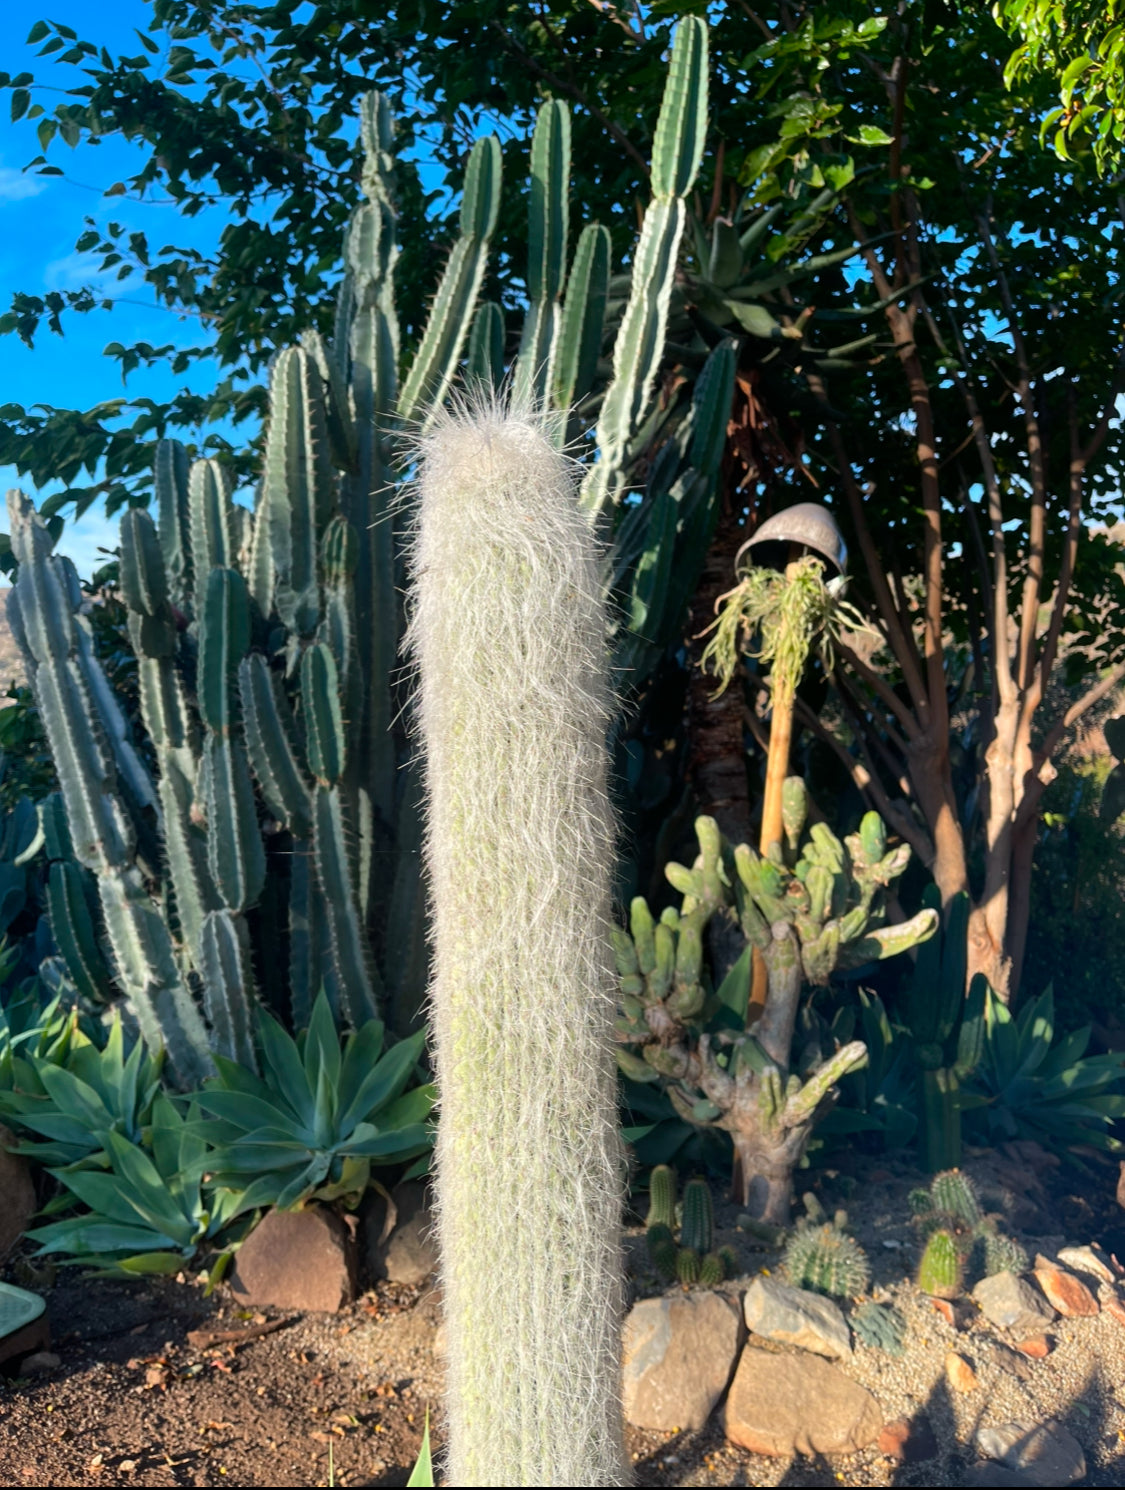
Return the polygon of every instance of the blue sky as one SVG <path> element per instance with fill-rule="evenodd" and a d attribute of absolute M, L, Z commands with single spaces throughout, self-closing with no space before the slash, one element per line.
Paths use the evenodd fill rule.
<path fill-rule="evenodd" d="M 41 329 L 31 350 L 12 335 L 0 338 L 0 402 L 85 408 L 132 391 L 160 399 L 171 396 L 181 382 L 162 369 L 143 370 L 124 389 L 115 363 L 101 355 L 108 341 L 194 344 L 197 328 L 156 304 L 147 287 L 95 276 L 96 263 L 73 252 L 86 215 L 100 225 L 115 221 L 146 232 L 159 243 L 170 241 L 205 248 L 216 241 L 224 221 L 221 209 L 184 221 L 169 206 L 103 196 L 105 189 L 137 168 L 142 152 L 117 138 L 92 149 L 84 145 L 73 151 L 56 138 L 47 159 L 64 170 L 65 177 L 41 177 L 20 169 L 40 151 L 33 121 L 11 122 L 5 93 L 0 128 L 0 305 L 6 310 L 13 290 L 37 293 L 95 282 L 117 301 L 113 310 L 66 318 L 64 338 Z M 44 88 L 32 96 L 50 111 L 74 82 L 74 69 L 55 65 L 26 44 L 27 33 L 40 14 L 74 29 L 82 36 L 117 53 L 141 51 L 133 27 L 147 28 L 151 8 L 142 0 L 113 0 L 110 6 L 92 8 L 75 0 L 52 0 L 43 7 L 0 6 L 0 67 L 12 74 L 28 70 Z M 98 508 L 76 523 L 69 522 L 60 545 L 86 577 L 98 563 L 97 547 L 115 544 L 116 522 L 108 522 Z M 13 467 L 0 467 L 1 486 L 24 485 Z M 197 388 L 207 381 L 205 366 L 190 376 Z"/>

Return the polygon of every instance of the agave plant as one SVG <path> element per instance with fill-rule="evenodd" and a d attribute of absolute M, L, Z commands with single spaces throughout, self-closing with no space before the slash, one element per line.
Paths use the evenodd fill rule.
<path fill-rule="evenodd" d="M 23 1142 L 16 1151 L 47 1165 L 105 1167 L 112 1159 L 104 1141 L 106 1134 L 115 1134 L 132 1146 L 140 1143 L 160 1087 L 162 1057 L 149 1053 L 138 1038 L 126 1056 L 124 1029 L 119 1015 L 114 1018 L 103 1050 L 78 1028 L 76 1013 L 60 1014 L 55 1000 L 45 1013 L 41 1023 L 17 1037 L 25 1047 L 21 1055 L 12 1051 L 7 1069 L 10 1089 L 0 1089 L 0 1116 L 16 1127 L 41 1136 L 41 1140 Z"/>
<path fill-rule="evenodd" d="M 66 1263 L 88 1265 L 101 1274 L 173 1274 L 183 1269 L 203 1242 L 213 1238 L 247 1207 L 245 1195 L 236 1189 L 202 1186 L 205 1146 L 195 1132 L 199 1116 L 193 1104 L 185 1120 L 168 1097 L 160 1093 L 153 1102 L 147 1152 L 117 1131 L 105 1130 L 97 1136 L 108 1157 L 109 1170 L 63 1168 L 50 1171 L 88 1209 L 28 1232 L 29 1238 L 40 1243 L 40 1255 L 65 1254 Z"/>
<path fill-rule="evenodd" d="M 310 1200 L 336 1200 L 356 1204 L 368 1183 L 372 1161 L 388 1164 L 413 1159 L 428 1152 L 433 1141 L 427 1122 L 433 1103 L 434 1088 L 427 1084 L 405 1091 L 418 1062 L 425 1036 L 424 1030 L 384 1051 L 384 1026 L 374 1019 L 346 1038 L 342 1051 L 328 999 L 323 992 L 317 997 L 309 1027 L 294 1040 L 275 1019 L 263 1013 L 259 1020 L 261 1077 L 228 1058 L 216 1057 L 218 1075 L 208 1079 L 194 1100 L 207 1116 L 188 1124 L 196 1139 L 210 1147 L 205 1160 L 211 1183 L 241 1191 L 240 1210 L 268 1206 L 295 1210 Z"/>
<path fill-rule="evenodd" d="M 983 1047 L 969 1087 L 974 1103 L 967 1113 L 970 1124 L 987 1139 L 1029 1137 L 1056 1148 L 1085 1143 L 1108 1152 L 1120 1151 L 1124 1146 L 1108 1131 L 1115 1119 L 1125 1117 L 1125 1056 L 1120 1051 L 1092 1057 L 1085 1054 L 1092 1030 L 1087 1025 L 1054 1043 L 1055 1024 L 1053 991 L 1050 985 L 1038 999 L 1030 1002 L 1015 1016 L 991 990 L 987 990 Z"/>

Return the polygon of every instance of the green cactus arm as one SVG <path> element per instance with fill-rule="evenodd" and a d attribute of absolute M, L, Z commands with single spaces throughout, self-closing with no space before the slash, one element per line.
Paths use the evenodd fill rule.
<path fill-rule="evenodd" d="M 531 148 L 531 185 L 529 209 L 528 285 L 529 305 L 524 323 L 514 377 L 515 402 L 541 404 L 551 383 L 558 321 L 558 305 L 565 281 L 567 248 L 570 164 L 570 113 L 560 100 L 547 100 L 539 110 Z"/>
<path fill-rule="evenodd" d="M 255 1000 L 249 941 L 244 919 L 223 909 L 209 913 L 203 923 L 200 944 L 200 971 L 204 981 L 204 1001 L 215 1053 L 233 1061 L 252 1072 L 257 1070 L 250 1013 Z"/>
<path fill-rule="evenodd" d="M 473 319 L 469 340 L 465 377 L 466 386 L 480 385 L 497 390 L 502 384 L 504 372 L 504 320 L 501 305 L 486 300 L 479 305 Z"/>
<path fill-rule="evenodd" d="M 171 879 L 176 912 L 192 963 L 199 968 L 200 940 L 204 919 L 219 903 L 208 864 L 206 839 L 192 820 L 194 802 L 193 775 L 186 777 L 175 757 L 167 756 L 162 760 L 162 774 L 159 786 L 162 807 L 165 856 Z"/>
<path fill-rule="evenodd" d="M 266 616 L 274 606 L 285 625 L 303 637 L 312 633 L 319 619 L 318 551 L 320 536 L 335 506 L 335 485 L 329 457 L 328 430 L 322 379 L 307 350 L 291 347 L 279 353 L 271 372 L 269 417 L 266 434 L 262 487 L 255 529 L 251 570 L 255 601 Z"/>
<path fill-rule="evenodd" d="M 264 657 L 255 652 L 241 661 L 238 675 L 244 732 L 250 764 L 266 805 L 275 818 L 297 837 L 306 838 L 311 831 L 311 812 L 309 790 L 296 750 L 292 717 L 278 682 Z"/>
<path fill-rule="evenodd" d="M 312 1010 L 323 985 L 324 913 L 311 843 L 299 841 L 295 844 L 291 865 L 288 913 L 290 948 L 290 975 L 291 1021 L 294 1028 L 307 1028 Z"/>
<path fill-rule="evenodd" d="M 355 1029 L 376 1016 L 383 1001 L 383 991 L 372 963 L 357 901 L 342 802 L 338 788 L 318 786 L 313 797 L 314 843 L 316 869 L 320 888 L 330 951 L 343 1006 L 340 1012 Z"/>
<path fill-rule="evenodd" d="M 91 701 L 116 766 L 119 786 L 141 835 L 144 831 L 144 812 L 150 808 L 159 818 L 159 805 L 153 780 L 132 742 L 130 727 L 105 674 L 94 653 L 92 637 L 82 619 L 77 617 L 75 628 L 76 649 L 72 665 L 80 675 L 88 697 Z"/>
<path fill-rule="evenodd" d="M 339 469 L 349 472 L 355 471 L 358 458 L 358 441 L 346 376 L 346 360 L 343 366 L 335 351 L 315 329 L 302 332 L 301 346 L 311 357 L 320 375 L 324 388 L 325 421 L 329 447 L 333 462 Z"/>
<path fill-rule="evenodd" d="M 686 214 L 684 197 L 690 191 L 701 155 L 707 119 L 707 26 L 699 17 L 686 17 L 677 26 L 656 136 L 652 176 L 654 198 L 647 210 L 634 256 L 629 299 L 615 344 L 613 378 L 599 414 L 597 437 L 599 456 L 583 483 L 581 503 L 593 520 L 621 499 L 623 475 L 630 443 L 643 422 L 663 352 L 669 305 Z"/>
<path fill-rule="evenodd" d="M 83 996 L 98 1004 L 107 1002 L 112 994 L 110 975 L 101 952 L 83 881 L 84 872 L 76 863 L 56 862 L 50 865 L 47 888 L 47 906 L 52 935 L 75 985 Z"/>
<path fill-rule="evenodd" d="M 428 973 L 426 897 L 422 869 L 423 813 L 421 783 L 415 768 L 408 766 L 397 822 L 395 839 L 396 863 L 387 921 L 386 952 L 384 962 L 389 1004 L 389 1023 L 398 1033 L 413 1032 L 424 1020 Z"/>
<path fill-rule="evenodd" d="M 154 463 L 154 481 L 158 520 L 159 538 L 171 601 L 184 612 L 190 611 L 193 597 L 193 577 L 190 540 L 190 513 L 188 493 L 190 464 L 186 450 L 179 441 L 163 439 L 157 442 Z"/>
<path fill-rule="evenodd" d="M 440 284 L 423 338 L 402 388 L 397 411 L 401 421 L 425 420 L 441 405 L 460 359 L 485 271 L 489 241 L 498 215 L 501 178 L 501 151 L 498 139 L 491 135 L 477 141 L 470 156 L 465 183 L 460 222 L 461 231 Z"/>
<path fill-rule="evenodd" d="M 336 663 L 331 650 L 326 644 L 320 643 L 306 649 L 301 658 L 300 672 L 302 709 L 309 769 L 314 778 L 324 787 L 334 786 L 344 774 L 346 755 L 346 743 Z"/>
<path fill-rule="evenodd" d="M 207 820 L 208 863 L 211 877 L 224 905 L 231 911 L 242 911 L 257 903 L 265 883 L 266 864 L 251 776 L 242 742 L 239 738 L 210 735 L 206 739 L 200 773 L 200 789 Z"/>
<path fill-rule="evenodd" d="M 165 921 L 149 897 L 136 868 L 99 875 L 99 890 L 104 920 L 116 970 L 116 979 L 127 995 L 149 1050 L 166 1049 L 170 1066 L 180 1087 L 191 1089 L 213 1072 L 206 1026 L 181 976 Z"/>
<path fill-rule="evenodd" d="M 230 479 L 224 467 L 216 459 L 196 460 L 190 467 L 188 496 L 193 574 L 197 609 L 202 609 L 208 574 L 214 567 L 233 567 L 236 560 L 230 517 L 231 499 Z"/>
<path fill-rule="evenodd" d="M 651 178 L 655 198 L 685 197 L 693 186 L 704 148 L 707 119 L 708 32 L 706 23 L 700 16 L 682 18 L 676 28 L 668 74 L 654 141 Z"/>
<path fill-rule="evenodd" d="M 588 224 L 580 234 L 557 332 L 551 387 L 551 404 L 556 409 L 569 410 L 593 388 L 603 338 L 610 269 L 611 241 L 608 229 L 598 224 Z"/>
<path fill-rule="evenodd" d="M 21 491 L 12 489 L 6 493 L 12 550 L 20 566 L 15 589 L 18 598 L 17 639 L 32 665 L 69 656 L 75 644 L 73 609 L 64 574 L 52 557 L 53 543 L 32 502 Z"/>
<path fill-rule="evenodd" d="M 200 614 L 198 689 L 200 713 L 209 731 L 225 737 L 232 735 L 236 722 L 234 687 L 238 666 L 250 647 L 250 616 L 248 591 L 242 576 L 233 569 L 213 568 L 207 577 Z"/>
<path fill-rule="evenodd" d="M 867 1047 L 860 1041 L 853 1041 L 840 1048 L 786 1100 L 782 1116 L 782 1127 L 795 1128 L 811 1122 L 820 1106 L 843 1077 L 865 1065 L 868 1059 Z"/>
<path fill-rule="evenodd" d="M 840 969 L 860 967 L 866 963 L 891 957 L 925 941 L 935 933 L 939 919 L 937 911 L 926 909 L 904 922 L 870 931 L 861 938 L 840 947 L 837 965 Z"/>

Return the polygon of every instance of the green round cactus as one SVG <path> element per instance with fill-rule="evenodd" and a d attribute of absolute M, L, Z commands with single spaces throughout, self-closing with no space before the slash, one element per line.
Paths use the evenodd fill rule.
<path fill-rule="evenodd" d="M 979 1203 L 973 1183 L 961 1170 L 953 1169 L 935 1175 L 930 1186 L 930 1196 L 933 1209 L 938 1212 L 955 1218 L 970 1229 L 976 1228 L 981 1223 L 981 1213 Z"/>
<path fill-rule="evenodd" d="M 794 1286 L 841 1298 L 853 1297 L 863 1292 L 870 1281 L 870 1268 L 866 1254 L 861 1246 L 835 1223 L 814 1226 L 805 1221 L 800 1223 L 785 1248 L 783 1262 L 789 1280 Z"/>
<path fill-rule="evenodd" d="M 917 1280 L 919 1288 L 924 1292 L 938 1298 L 952 1299 L 958 1297 L 962 1290 L 963 1272 L 963 1256 L 957 1237 L 949 1229 L 941 1228 L 933 1231 L 927 1242 L 921 1261 Z"/>
<path fill-rule="evenodd" d="M 986 1276 L 990 1277 L 1005 1271 L 1018 1275 L 1028 1269 L 1029 1265 L 1028 1255 L 1021 1245 L 1013 1239 L 1003 1234 L 994 1231 L 984 1233 L 984 1268 Z"/>
<path fill-rule="evenodd" d="M 718 1249 L 716 1254 L 722 1263 L 725 1278 L 733 1278 L 739 1273 L 739 1260 L 735 1249 L 729 1245 L 724 1245 Z"/>

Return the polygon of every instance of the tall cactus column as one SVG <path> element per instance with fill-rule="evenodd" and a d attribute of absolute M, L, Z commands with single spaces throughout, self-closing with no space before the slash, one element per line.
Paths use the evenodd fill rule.
<path fill-rule="evenodd" d="M 428 860 L 434 910 L 432 999 L 441 1115 L 437 1151 L 439 1233 L 449 1348 L 449 1483 L 461 1486 L 614 1486 L 627 1484 L 619 1399 L 623 1158 L 616 1128 L 613 1042 L 614 978 L 608 935 L 612 826 L 606 791 L 605 735 L 609 716 L 600 558 L 577 503 L 569 465 L 533 420 L 487 408 L 447 415 L 423 437 L 411 644 L 420 669 L 419 715 L 426 753 Z"/>

